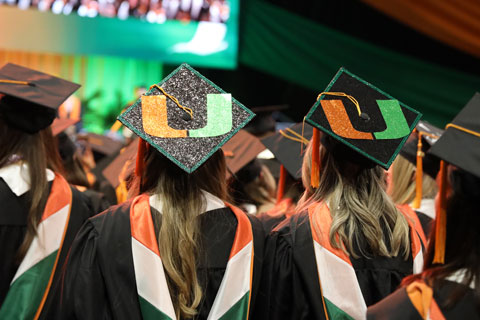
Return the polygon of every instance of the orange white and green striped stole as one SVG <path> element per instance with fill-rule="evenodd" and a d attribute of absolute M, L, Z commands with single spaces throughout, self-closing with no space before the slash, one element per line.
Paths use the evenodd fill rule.
<path fill-rule="evenodd" d="M 329 239 L 329 234 L 332 222 L 332 220 L 328 206 L 323 202 L 310 206 L 308 209 L 309 218 L 314 245 L 314 250 L 320 286 L 322 293 L 324 308 L 330 320 L 335 319 L 366 319 L 367 306 L 357 279 L 355 271 L 350 259 L 345 252 L 332 246 Z M 412 235 L 412 249 L 414 257 L 422 256 L 419 236 L 413 230 Z"/>
<path fill-rule="evenodd" d="M 0 311 L 0 319 L 36 319 L 39 317 L 49 292 L 57 266 L 60 254 L 68 225 L 72 203 L 72 192 L 68 183 L 62 176 L 56 174 L 52 184 L 51 191 L 46 203 L 46 206 L 39 224 L 37 227 L 37 234 L 34 238 L 13 279 L 6 297 Z"/>
<path fill-rule="evenodd" d="M 164 271 L 158 246 L 151 213 L 148 195 L 140 195 L 133 200 L 130 211 L 130 215 L 132 242 L 132 250 L 137 290 L 143 319 L 167 319 L 174 320 L 176 317 L 171 297 L 168 289 L 166 276 Z M 250 221 L 243 211 L 235 207 L 225 204 L 231 208 L 237 219 L 238 224 L 234 241 L 223 279 L 207 319 L 248 319 L 253 266 L 253 233 Z"/>

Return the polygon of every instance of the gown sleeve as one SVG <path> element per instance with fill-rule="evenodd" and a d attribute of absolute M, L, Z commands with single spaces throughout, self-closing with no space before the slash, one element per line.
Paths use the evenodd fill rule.
<path fill-rule="evenodd" d="M 104 282 L 97 254 L 98 238 L 98 233 L 95 229 L 91 221 L 87 221 L 78 234 L 73 244 L 63 272 L 63 287 L 61 293 L 59 319 L 103 319 L 108 318 L 109 310 Z"/>
<path fill-rule="evenodd" d="M 260 288 L 256 303 L 256 309 L 254 313 L 254 319 L 311 319 L 312 317 L 306 296 L 300 276 L 294 260 L 291 235 L 283 230 L 273 232 L 267 237 L 265 255 Z"/>

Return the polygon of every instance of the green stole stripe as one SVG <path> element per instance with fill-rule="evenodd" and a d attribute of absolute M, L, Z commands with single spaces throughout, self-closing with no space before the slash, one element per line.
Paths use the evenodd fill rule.
<path fill-rule="evenodd" d="M 349 315 L 330 301 L 324 297 L 324 299 L 326 306 L 328 314 L 329 319 L 334 320 L 354 320 L 354 318 Z"/>
<path fill-rule="evenodd" d="M 139 296 L 140 309 L 141 309 L 142 316 L 144 320 L 174 320 L 176 319 L 172 319 L 164 313 L 151 304 L 146 300 L 143 297 Z"/>
<path fill-rule="evenodd" d="M 250 291 L 249 291 L 237 302 L 223 315 L 218 319 L 220 320 L 243 320 L 248 318 L 249 301 L 250 295 Z"/>
<path fill-rule="evenodd" d="M 35 315 L 40 304 L 49 281 L 57 255 L 58 249 L 26 271 L 18 278 L 14 282 L 11 286 L 3 303 L 0 309 L 0 319 L 32 319 Z"/>

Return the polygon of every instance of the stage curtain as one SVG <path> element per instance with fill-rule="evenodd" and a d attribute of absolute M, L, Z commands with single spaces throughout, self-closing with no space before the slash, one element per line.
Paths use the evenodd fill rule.
<path fill-rule="evenodd" d="M 480 57 L 480 1 L 476 0 L 462 0 L 458 1 L 450 0 L 391 0 L 387 1 L 369 0 L 361 0 L 387 15 L 429 36 L 477 57 Z"/>
<path fill-rule="evenodd" d="M 144 85 L 148 88 L 151 84 L 159 82 L 162 78 L 163 65 L 159 62 L 134 59 L 98 56 L 80 56 L 22 52 L 18 51 L 0 51 L 0 66 L 10 62 L 28 67 L 67 79 L 83 85 L 75 95 L 82 101 L 83 125 L 88 131 L 101 133 L 112 125 L 116 117 L 128 103 L 134 99 L 134 88 Z"/>
<path fill-rule="evenodd" d="M 320 92 L 326 87 L 338 69 L 342 66 L 380 88 L 406 104 L 422 112 L 425 119 L 437 125 L 442 126 L 452 119 L 480 87 L 480 77 L 450 69 L 408 56 L 377 46 L 328 28 L 262 1 L 248 0 L 244 6 L 240 43 L 241 49 L 239 55 L 240 63 L 277 76 L 289 81 Z M 312 94 L 312 105 L 317 97 Z"/>

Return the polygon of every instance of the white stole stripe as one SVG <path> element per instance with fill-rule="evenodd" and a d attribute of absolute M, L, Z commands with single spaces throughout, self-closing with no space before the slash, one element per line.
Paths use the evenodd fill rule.
<path fill-rule="evenodd" d="M 173 320 L 176 319 L 175 313 L 172 301 L 171 299 L 161 258 L 137 240 L 132 237 L 132 250 L 135 274 L 138 294 L 156 308 L 168 316 Z"/>
<path fill-rule="evenodd" d="M 207 320 L 211 320 L 218 319 L 233 307 L 246 293 L 250 291 L 251 269 L 253 254 L 253 241 L 251 241 L 233 257 L 228 261 L 225 273 L 221 283 L 220 287 L 208 316 Z"/>
<path fill-rule="evenodd" d="M 349 264 L 325 248 L 321 246 L 318 242 L 314 241 L 315 256 L 317 265 L 317 269 L 322 289 L 323 296 L 340 309 L 355 319 L 366 319 L 366 315 L 367 307 L 365 302 L 353 267 Z"/>
<path fill-rule="evenodd" d="M 413 265 L 413 274 L 417 274 L 422 272 L 424 262 L 423 255 L 423 251 L 420 247 L 420 250 L 414 258 Z M 421 243 L 421 240 L 420 241 Z"/>
<path fill-rule="evenodd" d="M 62 241 L 65 228 L 69 214 L 70 208 L 70 203 L 44 220 L 38 225 L 37 234 L 33 240 L 11 283 L 12 283 L 23 274 L 23 273 L 48 256 L 59 249 Z"/>

